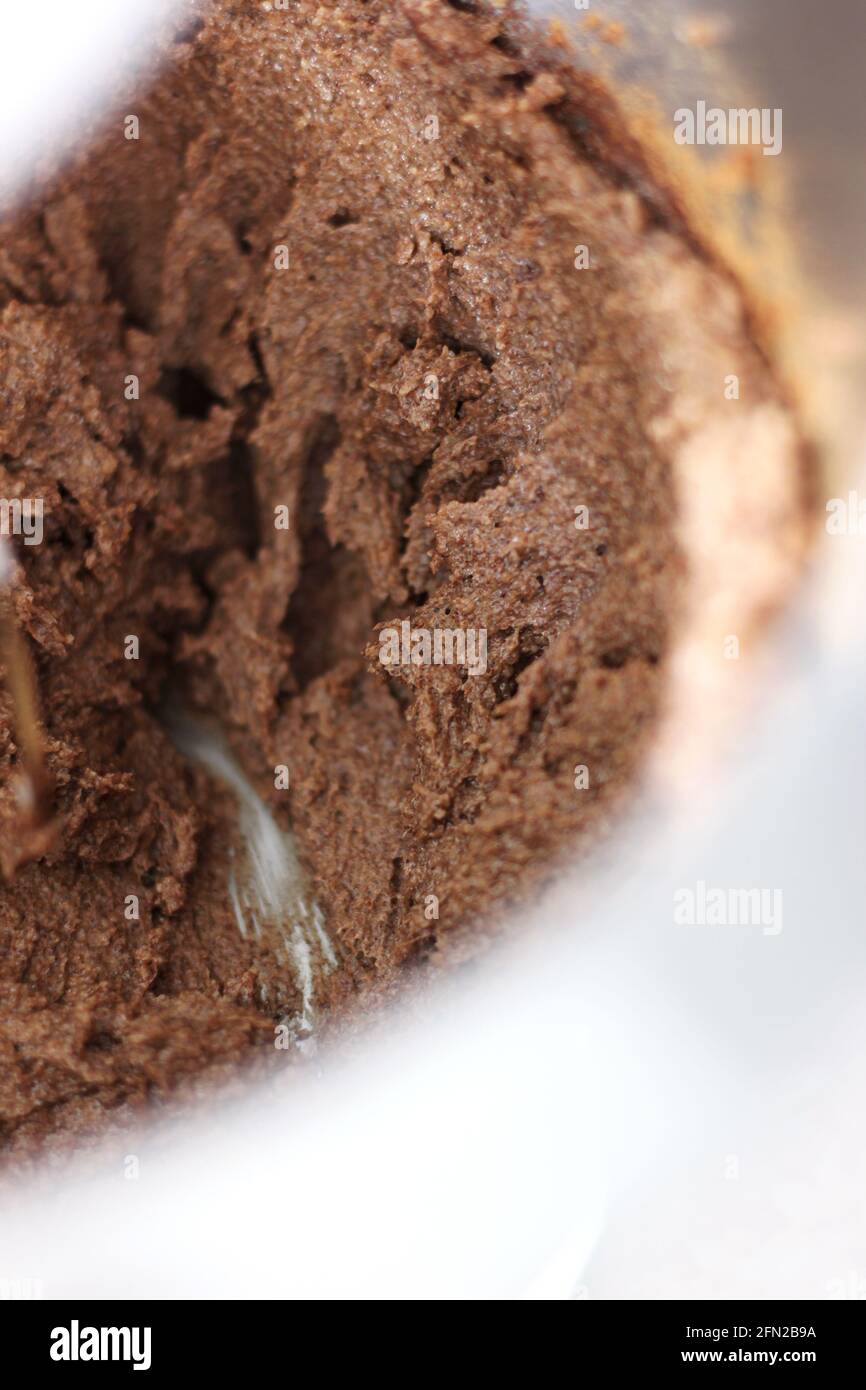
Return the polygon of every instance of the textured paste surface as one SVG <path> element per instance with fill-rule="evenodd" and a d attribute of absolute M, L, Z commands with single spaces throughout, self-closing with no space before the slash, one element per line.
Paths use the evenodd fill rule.
<path fill-rule="evenodd" d="M 0 1138 L 14 1152 L 125 1120 L 141 1103 L 226 1074 L 251 1051 L 273 1057 L 274 1021 L 303 1016 L 305 1003 L 276 933 L 240 930 L 229 884 L 238 807 L 230 791 L 176 750 L 161 722 L 165 692 L 218 721 L 251 782 L 295 843 L 338 964 L 317 983 L 317 1017 L 332 1018 L 467 949 L 567 851 L 572 858 L 608 830 L 662 710 L 672 644 L 688 605 L 690 562 L 678 535 L 685 459 L 698 488 L 703 457 L 716 456 L 716 478 L 766 444 L 778 468 L 761 534 L 778 545 L 799 505 L 798 440 L 730 277 L 701 253 L 604 96 L 562 50 L 546 49 L 501 12 L 432 0 L 295 0 L 286 11 L 221 0 L 167 39 L 159 78 L 121 96 L 81 157 L 6 217 L 0 244 L 0 497 L 44 499 L 44 543 L 17 547 L 11 600 L 36 662 L 60 827 L 55 846 L 0 888 Z M 486 632 L 485 665 L 382 665 L 379 634 L 407 619 L 413 630 Z M 0 696 L 1 832 L 7 866 L 14 859 L 16 734 L 7 696 Z M 728 373 L 745 383 L 735 408 L 723 396 Z M 124 916 L 129 894 L 139 898 L 138 921 Z M 279 765 L 289 768 L 289 790 L 274 786 Z"/>

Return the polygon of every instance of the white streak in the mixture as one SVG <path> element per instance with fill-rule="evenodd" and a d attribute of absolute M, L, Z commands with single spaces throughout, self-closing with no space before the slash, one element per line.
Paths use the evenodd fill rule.
<path fill-rule="evenodd" d="M 0 533 L 0 587 L 5 587 L 10 585 L 12 577 L 14 573 L 14 559 L 11 548 L 4 536 Z"/>
<path fill-rule="evenodd" d="M 324 927 L 320 906 L 306 899 L 303 874 L 292 837 L 282 832 L 261 798 L 217 736 L 206 727 L 172 714 L 167 721 L 174 741 L 182 752 L 208 769 L 236 795 L 240 811 L 239 826 L 247 852 L 247 875 L 239 880 L 233 868 L 228 875 L 228 890 L 240 935 L 246 940 L 249 920 L 257 940 L 262 940 L 262 922 L 273 928 L 279 934 L 278 959 L 284 959 L 290 967 L 302 1001 L 300 1016 L 288 1021 L 299 1034 L 309 1033 L 314 1023 L 315 967 L 326 973 L 337 966 L 337 958 Z"/>
<path fill-rule="evenodd" d="M 324 920 L 320 909 L 317 903 L 313 903 L 312 917 L 313 921 L 313 930 L 325 958 L 331 968 L 337 968 L 337 958 L 324 927 Z"/>
<path fill-rule="evenodd" d="M 242 909 L 239 900 L 234 871 L 230 869 L 228 883 L 229 891 L 235 916 L 241 936 L 245 939 L 247 938 L 247 931 Z"/>

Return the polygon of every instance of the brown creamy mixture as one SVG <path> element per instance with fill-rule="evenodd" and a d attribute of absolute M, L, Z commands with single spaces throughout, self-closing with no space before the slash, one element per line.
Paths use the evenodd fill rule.
<path fill-rule="evenodd" d="M 124 94 L 82 157 L 5 220 L 0 241 L 0 498 L 44 498 L 44 543 L 16 546 L 9 601 L 35 661 L 58 829 L 48 848 L 23 843 L 14 783 L 21 752 L 9 694 L 0 694 L 0 854 L 0 1140 L 14 1154 L 125 1122 L 142 1103 L 230 1073 L 251 1053 L 274 1058 L 274 1023 L 303 1012 L 298 974 L 267 919 L 242 936 L 228 885 L 237 810 L 233 795 L 176 749 L 162 724 L 165 692 L 216 721 L 282 828 L 290 828 L 338 964 L 315 978 L 316 1022 L 339 1019 L 468 948 L 541 881 L 563 850 L 572 859 L 608 830 L 662 713 L 677 636 L 689 610 L 692 563 L 678 526 L 707 478 L 773 476 L 754 524 L 768 550 L 797 550 L 805 472 L 798 436 L 731 276 L 703 252 L 604 93 L 565 50 L 542 43 L 500 7 L 426 0 L 295 0 L 287 10 L 222 0 L 189 8 L 151 88 Z M 486 631 L 486 666 L 381 664 L 380 631 Z M 718 566 L 724 541 L 706 527 L 700 550 Z M 724 398 L 729 373 L 742 381 L 740 401 Z"/>

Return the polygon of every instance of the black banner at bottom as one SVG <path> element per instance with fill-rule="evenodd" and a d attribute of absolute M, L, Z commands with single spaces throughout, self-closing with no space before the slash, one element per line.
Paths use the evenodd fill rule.
<path fill-rule="evenodd" d="M 14 1348 L 15 1367 L 61 1376 L 95 1376 L 102 1370 L 154 1376 L 189 1371 L 234 1375 L 291 1374 L 293 1350 L 317 1344 L 321 1334 L 304 1328 L 304 1308 L 288 1311 L 278 1303 L 25 1301 L 0 1302 L 0 1315 L 7 1353 Z M 773 1370 L 795 1366 L 856 1374 L 861 1358 L 864 1320 L 862 1306 L 855 1302 L 825 1303 L 784 1302 L 601 1302 L 575 1300 L 561 1326 L 575 1339 L 570 1348 L 581 1364 L 651 1372 L 707 1366 L 762 1366 Z M 443 1370 L 455 1371 L 453 1351 L 443 1352 Z M 375 1357 L 374 1349 L 365 1338 L 364 1357 Z M 324 1352 L 329 1360 L 334 1348 L 330 1338 Z M 360 1347 L 353 1341 L 354 1358 Z"/>

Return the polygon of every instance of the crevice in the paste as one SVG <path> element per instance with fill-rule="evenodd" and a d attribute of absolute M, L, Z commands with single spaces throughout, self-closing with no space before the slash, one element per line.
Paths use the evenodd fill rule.
<path fill-rule="evenodd" d="M 651 666 L 658 665 L 661 658 L 660 653 L 653 651 L 638 651 L 626 646 L 614 646 L 603 653 L 597 663 L 600 669 L 611 671 L 621 670 L 632 661 L 643 662 Z"/>
<path fill-rule="evenodd" d="M 514 87 L 518 91 L 522 92 L 533 80 L 534 74 L 526 70 L 520 70 L 513 73 L 507 73 L 503 74 L 500 80 L 504 83 Z"/>
<path fill-rule="evenodd" d="M 471 354 L 477 357 L 485 368 L 491 371 L 497 360 L 495 353 L 477 343 L 470 343 L 455 336 L 447 331 L 441 331 L 438 336 L 443 345 L 456 355 Z"/>
<path fill-rule="evenodd" d="M 505 466 L 503 460 L 495 458 L 488 463 L 484 472 L 469 479 L 466 485 L 462 490 L 460 500 L 466 503 L 472 503 L 478 501 L 484 494 L 501 486 L 506 480 Z"/>
<path fill-rule="evenodd" d="M 465 252 L 465 247 L 459 247 L 450 243 L 444 235 L 435 231 L 430 231 L 428 234 L 432 242 L 438 246 L 444 255 L 455 256 L 462 256 Z"/>
<path fill-rule="evenodd" d="M 621 647 L 615 647 L 602 654 L 599 663 L 600 667 L 607 670 L 617 670 L 621 669 L 626 665 L 630 658 L 631 654 L 627 648 Z"/>
<path fill-rule="evenodd" d="M 390 937 L 396 932 L 399 918 L 400 898 L 404 869 L 402 856 L 398 854 L 393 857 L 389 881 L 388 892 L 390 904 L 387 921 L 387 932 Z"/>
<path fill-rule="evenodd" d="M 328 225 L 336 229 L 340 229 L 344 227 L 357 224 L 359 220 L 347 207 L 341 206 L 334 211 L 327 219 Z"/>
<path fill-rule="evenodd" d="M 518 47 L 510 37 L 505 32 L 499 32 L 490 39 L 490 45 L 510 57 L 520 57 L 520 51 Z"/>
<path fill-rule="evenodd" d="M 463 778 L 456 790 L 452 802 L 448 817 L 448 824 L 472 824 L 476 820 L 482 805 L 481 783 L 477 776 L 470 774 Z M 476 766 L 480 768 L 480 759 L 476 759 Z"/>
<path fill-rule="evenodd" d="M 548 646 L 548 642 L 542 635 L 530 630 L 520 633 L 520 645 L 518 654 L 509 664 L 507 668 L 494 677 L 493 686 L 496 704 L 500 704 L 513 698 L 518 692 L 520 676 L 544 654 Z"/>
<path fill-rule="evenodd" d="M 256 368 L 258 378 L 248 387 L 244 389 L 248 392 L 255 392 L 260 393 L 262 397 L 269 397 L 272 393 L 271 387 L 266 368 L 258 334 L 253 332 L 249 335 L 247 346 Z"/>
<path fill-rule="evenodd" d="M 228 455 L 210 465 L 209 473 L 224 500 L 224 505 L 231 518 L 231 530 L 226 539 L 231 548 L 240 549 L 253 561 L 259 553 L 262 539 L 253 461 L 250 448 L 245 437 L 236 437 L 231 440 Z"/>
<path fill-rule="evenodd" d="M 203 420 L 207 419 L 213 406 L 226 404 L 198 374 L 188 368 L 167 368 L 161 375 L 156 388 L 157 392 L 172 404 L 179 417 Z"/>
<path fill-rule="evenodd" d="M 357 655 L 357 650 L 335 651 L 332 619 L 334 610 L 344 593 L 367 589 L 369 584 L 362 561 L 343 545 L 333 545 L 328 535 L 324 512 L 327 490 L 325 467 L 340 443 L 341 435 L 337 416 L 325 413 L 317 419 L 310 431 L 306 447 L 304 469 L 297 515 L 297 524 L 302 553 L 300 577 L 291 598 L 284 624 L 293 644 L 292 671 L 299 691 L 305 690 L 313 680 L 330 669 L 342 655 Z"/>

